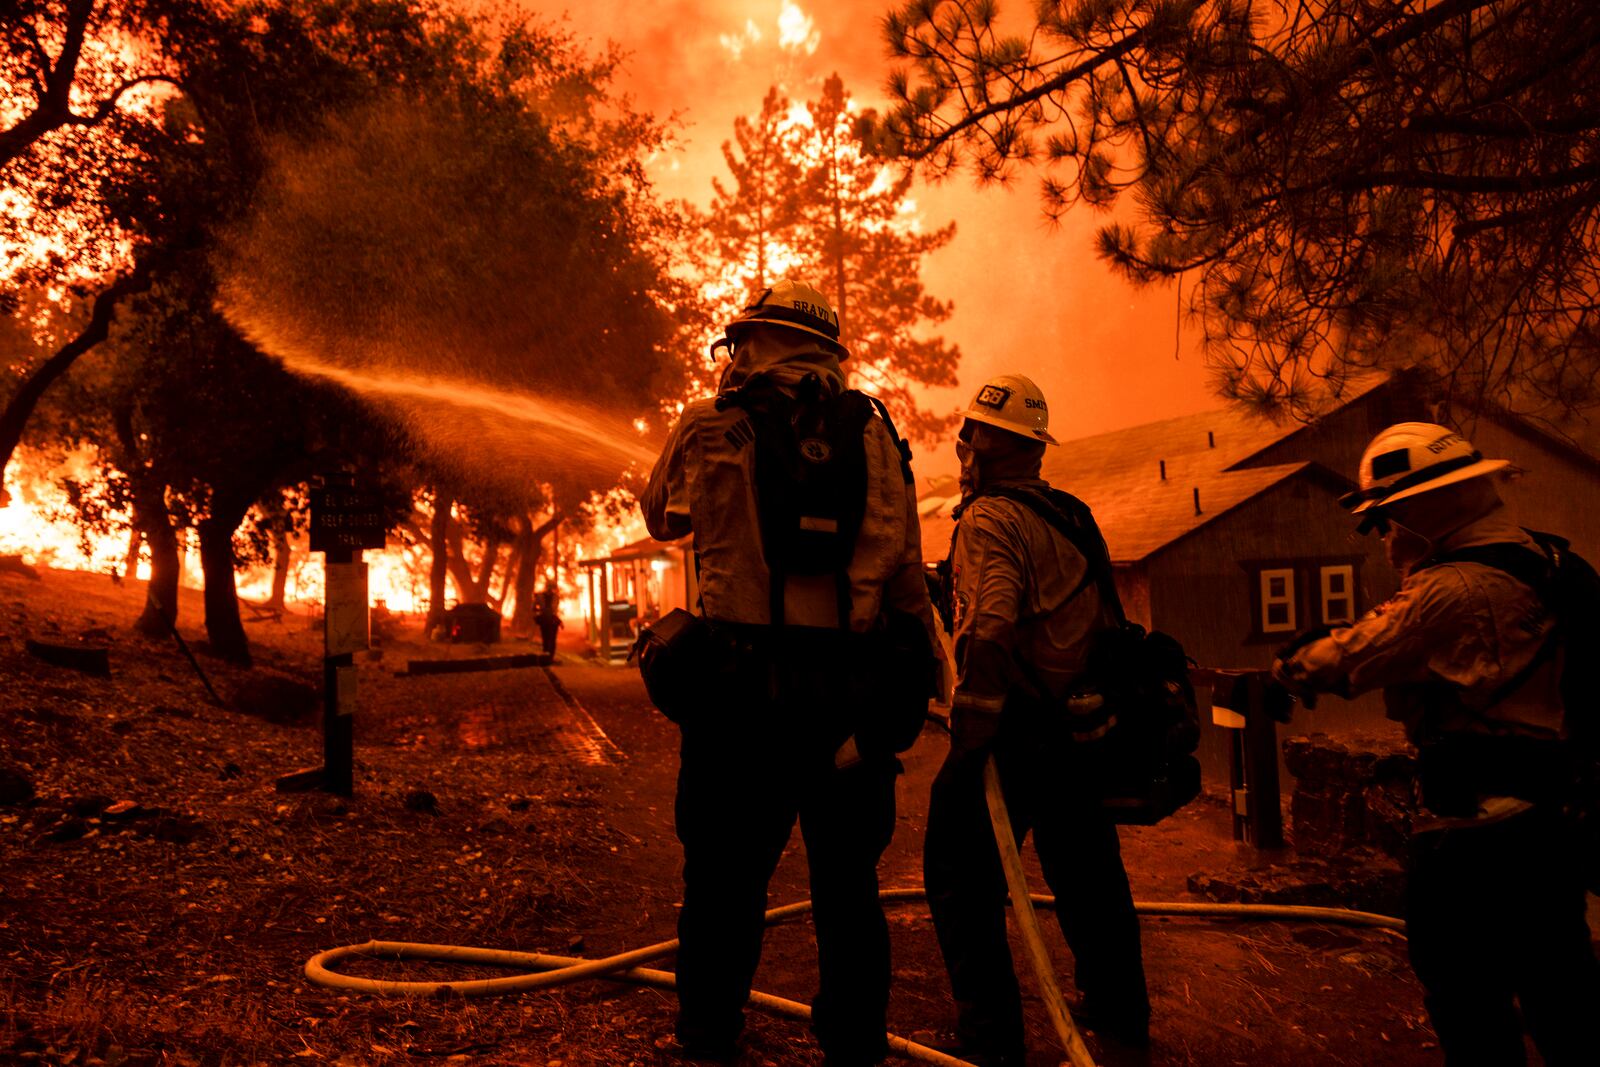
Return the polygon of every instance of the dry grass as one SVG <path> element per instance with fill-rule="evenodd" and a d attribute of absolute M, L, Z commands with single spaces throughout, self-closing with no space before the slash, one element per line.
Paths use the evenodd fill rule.
<path fill-rule="evenodd" d="M 429 1062 L 609 1064 L 658 1062 L 657 1040 L 670 1024 L 670 1004 L 658 994 L 601 985 L 510 1001 L 357 1001 L 308 986 L 299 973 L 305 959 L 320 949 L 376 937 L 562 951 L 604 911 L 603 879 L 583 872 L 587 861 L 609 850 L 588 782 L 578 769 L 542 760 L 514 743 L 462 752 L 457 746 L 399 745 L 377 729 L 361 745 L 356 799 L 277 794 L 272 779 L 314 760 L 318 743 L 314 714 L 250 715 L 210 707 L 175 647 L 136 638 L 126 627 L 136 606 L 93 575 L 49 574 L 44 583 L 0 585 L 12 624 L 0 641 L 2 761 L 27 768 L 39 791 L 32 806 L 0 810 L 0 1060 L 54 1064 L 131 1063 Z M 253 626 L 259 664 L 253 673 L 202 660 L 220 691 L 237 698 L 273 677 L 278 695 L 314 684 L 320 667 L 314 634 L 296 624 Z M 450 687 L 397 684 L 368 661 L 362 685 L 396 706 L 395 715 L 423 731 L 451 731 L 481 682 L 465 676 Z M 24 635 L 66 640 L 93 625 L 111 630 L 116 677 L 107 681 L 42 668 L 21 650 Z M 96 794 L 155 810 L 127 823 L 70 810 Z M 420 787 L 439 796 L 438 816 L 406 810 L 402 797 Z M 53 841 L 76 821 L 81 837 Z M 453 688 L 459 703 L 439 702 Z"/>

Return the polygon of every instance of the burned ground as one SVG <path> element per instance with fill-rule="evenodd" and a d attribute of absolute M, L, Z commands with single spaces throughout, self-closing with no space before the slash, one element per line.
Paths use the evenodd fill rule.
<path fill-rule="evenodd" d="M 673 999 L 661 992 L 597 983 L 536 995 L 490 1000 L 375 1000 L 326 992 L 302 978 L 303 961 L 320 949 L 374 938 L 462 943 L 595 957 L 669 938 L 674 932 L 679 854 L 671 825 L 676 736 L 646 702 L 633 671 L 596 665 L 567 645 L 556 668 L 424 677 L 397 676 L 408 656 L 427 654 L 412 634 L 361 660 L 356 797 L 276 793 L 275 777 L 316 761 L 319 636 L 304 617 L 251 624 L 259 665 L 247 673 L 200 658 L 230 707 L 214 708 L 174 645 L 133 635 L 137 591 L 95 576 L 47 571 L 40 583 L 0 575 L 0 669 L 5 679 L 1 762 L 32 784 L 0 800 L 0 1059 L 44 1063 L 275 1063 L 668 1064 Z M 1146 919 L 1145 949 L 1156 1016 L 1148 1061 L 1104 1050 L 1108 1064 L 1431 1064 L 1439 1059 L 1399 939 L 1382 931 L 1302 925 Z M 1203 801 L 1156 828 L 1125 831 L 1125 853 L 1139 899 L 1184 899 L 1188 875 L 1237 861 L 1222 805 Z M 924 908 L 891 909 L 896 971 L 891 1024 L 908 1037 L 947 1025 L 947 985 Z M 883 865 L 884 886 L 917 885 L 925 796 L 943 744 L 930 733 L 908 756 L 900 790 L 900 830 Z M 812 991 L 815 953 L 808 924 L 794 921 L 770 931 L 757 987 L 804 1001 Z M 814 1064 L 821 1059 L 801 1025 L 753 1016 L 745 1063 Z M 72 644 L 83 637 L 111 648 L 112 677 L 96 678 L 44 665 L 24 651 L 27 637 Z M 774 904 L 805 897 L 803 853 L 797 835 L 773 883 Z M 1060 1061 L 1039 1002 L 1028 1000 L 1035 1067 Z M 400 965 L 362 964 L 363 973 L 402 974 Z M 1058 959 L 1071 966 L 1053 923 L 1047 926 Z M 406 976 L 446 975 L 413 965 Z"/>

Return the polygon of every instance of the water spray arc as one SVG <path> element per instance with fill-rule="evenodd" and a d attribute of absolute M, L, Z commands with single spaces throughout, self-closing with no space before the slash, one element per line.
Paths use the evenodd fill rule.
<path fill-rule="evenodd" d="M 443 403 L 554 430 L 593 451 L 611 454 L 623 462 L 650 465 L 658 453 L 631 428 L 611 427 L 601 414 L 569 401 L 557 403 L 506 390 L 485 388 L 443 378 L 409 375 L 383 376 L 340 367 L 299 356 L 284 356 L 283 363 L 291 370 L 304 375 L 330 380 L 362 395 L 427 403 Z"/>

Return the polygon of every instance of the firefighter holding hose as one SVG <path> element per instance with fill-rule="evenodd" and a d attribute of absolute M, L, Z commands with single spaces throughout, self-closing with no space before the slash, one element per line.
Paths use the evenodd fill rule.
<path fill-rule="evenodd" d="M 896 752 L 909 747 L 922 725 L 935 676 L 933 615 L 921 571 L 920 536 L 908 453 L 880 404 L 846 386 L 838 320 L 824 295 L 808 285 L 784 280 L 767 289 L 732 322 L 712 352 L 729 351 L 716 398 L 690 403 L 670 435 L 640 503 L 651 535 L 665 541 L 693 534 L 700 612 L 673 611 L 641 637 L 641 669 L 652 699 L 683 731 L 675 826 L 684 851 L 684 888 L 679 923 L 677 1040 L 687 1058 L 722 1062 L 733 1059 L 763 938 L 768 883 L 799 820 L 810 870 L 820 977 L 812 1024 L 829 1066 L 877 1064 L 886 1054 L 886 1013 L 890 980 L 889 933 L 878 895 L 876 866 L 895 829 Z"/>
<path fill-rule="evenodd" d="M 1282 652 L 1273 670 L 1281 683 L 1304 696 L 1329 691 L 1346 697 L 1381 687 L 1390 717 L 1401 722 L 1418 750 L 1419 806 L 1409 847 L 1406 916 L 1410 957 L 1448 1065 L 1522 1065 L 1524 1024 L 1550 1067 L 1600 1063 L 1600 975 L 1585 919 L 1586 846 L 1573 814 L 1594 774 L 1596 690 L 1591 682 L 1600 579 L 1560 538 L 1523 530 L 1509 517 L 1491 477 L 1509 464 L 1484 458 L 1466 438 L 1441 425 L 1404 422 L 1378 433 L 1359 462 L 1359 489 L 1342 500 L 1360 519 L 1360 532 L 1378 531 L 1402 584 L 1397 594 L 1348 627 L 1298 641 Z"/>
<path fill-rule="evenodd" d="M 1108 553 L 1087 508 L 1042 480 L 1041 465 L 1050 436 L 1046 400 L 1032 380 L 1007 374 L 984 384 L 966 411 L 958 445 L 962 495 L 946 578 L 957 676 L 951 719 L 952 748 L 932 787 L 924 854 L 926 892 L 957 1005 L 957 1041 L 949 1050 L 984 1067 L 1019 1067 L 1025 1060 L 1022 1005 L 1006 934 L 1006 885 L 985 802 L 982 765 L 993 753 L 1018 841 L 1031 829 L 1045 878 L 1057 899 L 1057 915 L 1074 956 L 1081 1003 L 1074 1013 L 1087 1028 L 1134 1046 L 1148 1043 L 1149 1008 L 1137 920 L 1114 824 L 1101 805 L 1096 742 L 1110 727 L 1098 698 L 1072 699 L 1085 675 L 1093 637 L 1115 622 Z"/>

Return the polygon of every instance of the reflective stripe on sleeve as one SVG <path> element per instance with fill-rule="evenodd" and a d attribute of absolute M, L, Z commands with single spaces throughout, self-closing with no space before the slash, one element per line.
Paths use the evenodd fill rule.
<path fill-rule="evenodd" d="M 952 703 L 952 708 L 961 708 L 996 714 L 1002 711 L 1005 701 L 1004 696 L 983 696 L 962 691 L 958 689 Z"/>

